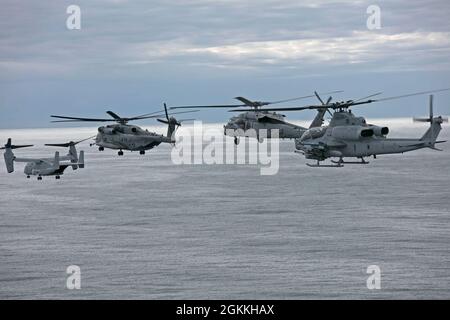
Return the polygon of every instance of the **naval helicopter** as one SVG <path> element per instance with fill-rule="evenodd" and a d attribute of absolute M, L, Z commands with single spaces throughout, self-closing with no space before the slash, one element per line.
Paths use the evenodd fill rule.
<path fill-rule="evenodd" d="M 99 151 L 104 151 L 105 148 L 119 150 L 117 155 L 124 156 L 123 150 L 138 151 L 143 156 L 146 150 L 150 150 L 162 143 L 166 143 L 175 144 L 175 139 L 174 134 L 183 121 L 189 121 L 194 119 L 187 119 L 179 120 L 169 115 L 166 104 L 164 104 L 164 110 L 128 118 L 122 117 L 111 111 L 105 112 L 113 118 L 86 118 L 51 115 L 52 118 L 64 119 L 50 122 L 117 122 L 115 124 L 98 127 L 98 133 L 94 141 L 91 145 L 97 145 Z M 156 118 L 157 121 L 168 125 L 167 136 L 149 131 L 138 126 L 129 124 L 127 122 L 145 119 Z M 171 114 L 176 114 L 197 112 L 197 110 L 191 111 L 177 112 Z M 165 116 L 165 120 L 160 118 Z"/>
<path fill-rule="evenodd" d="M 62 175 L 67 167 L 71 166 L 73 170 L 77 170 L 79 168 L 84 168 L 84 151 L 80 151 L 79 156 L 75 147 L 78 143 L 94 138 L 90 137 L 76 142 L 71 141 L 67 143 L 55 144 L 45 144 L 46 146 L 63 147 L 68 147 L 70 152 L 65 156 L 60 156 L 58 150 L 55 154 L 53 158 L 22 158 L 16 157 L 12 150 L 22 148 L 31 147 L 34 145 L 13 145 L 10 137 L 4 147 L 0 148 L 1 149 L 5 150 L 4 157 L 8 174 L 14 172 L 14 162 L 25 162 L 24 172 L 29 179 L 31 175 L 37 176 L 37 180 L 42 180 L 42 176 L 55 176 L 55 180 L 59 180 L 61 175 Z"/>
<path fill-rule="evenodd" d="M 288 111 L 312 109 L 325 110 L 334 110 L 329 126 L 324 126 L 311 128 L 303 133 L 302 137 L 295 141 L 296 152 L 304 155 L 306 159 L 312 159 L 318 161 L 314 164 L 306 164 L 311 167 L 341 167 L 345 164 L 368 164 L 364 157 L 373 156 L 375 160 L 377 155 L 402 153 L 424 148 L 439 150 L 435 145 L 446 141 L 436 141 L 441 130 L 441 124 L 449 120 L 441 116 L 433 117 L 433 95 L 430 96 L 429 117 L 425 118 L 413 118 L 417 122 L 430 122 L 430 127 L 421 138 L 410 138 L 406 139 L 388 138 L 389 128 L 366 123 L 366 118 L 355 116 L 350 109 L 354 106 L 430 93 L 450 90 L 450 89 L 441 89 L 379 99 L 366 99 L 382 93 L 377 93 L 361 99 L 330 103 L 314 106 L 282 108 L 276 110 Z M 329 158 L 338 158 L 338 160 L 331 160 L 333 164 L 328 165 L 319 163 Z M 357 158 L 361 161 L 348 162 L 344 161 L 344 157 Z"/>
<path fill-rule="evenodd" d="M 316 94 L 269 102 L 259 101 L 253 101 L 243 97 L 235 97 L 241 104 L 215 105 L 202 105 L 178 106 L 170 107 L 170 109 L 176 109 L 193 108 L 197 109 L 204 108 L 235 108 L 248 107 L 248 110 L 234 109 L 230 112 L 244 112 L 230 118 L 227 124 L 224 125 L 224 134 L 233 137 L 235 145 L 239 144 L 239 137 L 255 137 L 253 132 L 247 130 L 252 129 L 256 131 L 256 137 L 260 143 L 263 139 L 259 134 L 259 130 L 265 130 L 266 138 L 271 138 L 271 130 L 278 130 L 278 138 L 283 139 L 291 139 L 300 138 L 307 128 L 290 123 L 285 120 L 285 115 L 260 109 L 265 106 L 293 101 L 314 97 L 321 98 Z M 320 119 L 323 119 L 324 111 L 318 109 L 318 113 L 311 126 L 317 126 L 317 122 L 322 123 Z M 333 91 L 322 93 L 327 94 L 339 93 L 343 91 Z M 332 100 L 330 96 L 328 103 Z"/>

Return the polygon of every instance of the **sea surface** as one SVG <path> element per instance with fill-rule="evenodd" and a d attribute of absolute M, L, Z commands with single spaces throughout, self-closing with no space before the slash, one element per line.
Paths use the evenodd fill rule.
<path fill-rule="evenodd" d="M 260 165 L 176 165 L 171 162 L 171 145 L 161 145 L 143 156 L 127 152 L 120 158 L 113 149 L 100 152 L 86 141 L 76 147 L 85 151 L 86 168 L 73 171 L 70 167 L 58 182 L 52 177 L 26 179 L 22 164 L 16 163 L 16 172 L 8 175 L 2 161 L 0 165 L 0 299 L 351 299 L 450 299 L 450 143 L 440 144 L 442 152 L 426 149 L 398 155 L 380 156 L 368 165 L 348 165 L 342 168 L 308 168 L 302 155 L 293 153 L 294 142 L 287 140 L 280 143 L 280 168 L 276 175 L 260 175 Z M 15 150 L 17 156 L 41 157 L 53 155 L 56 149 L 42 145 L 86 138 L 96 133 L 96 128 L 0 130 L 1 142 L 11 137 L 15 144 L 33 143 L 35 147 Z M 427 128 L 426 124 L 412 124 L 410 119 L 374 119 L 373 123 L 391 127 L 391 137 L 420 137 Z M 66 268 L 74 264 L 81 268 L 81 290 L 68 290 Z M 381 268 L 381 289 L 369 290 L 366 283 L 370 264 Z M 450 128 L 446 125 L 440 139 L 450 139 Z M 149 127 L 149 130 L 165 133 L 165 127 Z"/>

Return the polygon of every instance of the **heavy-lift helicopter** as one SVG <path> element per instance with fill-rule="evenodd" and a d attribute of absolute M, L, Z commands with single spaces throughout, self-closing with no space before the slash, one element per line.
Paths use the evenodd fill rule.
<path fill-rule="evenodd" d="M 51 117 L 65 120 L 57 120 L 51 122 L 117 122 L 117 124 L 108 125 L 99 127 L 95 141 L 92 145 L 97 145 L 99 150 L 103 152 L 105 148 L 119 150 L 117 155 L 123 156 L 123 150 L 138 151 L 142 156 L 148 150 L 152 149 L 162 143 L 168 143 L 175 144 L 175 139 L 174 135 L 176 130 L 183 121 L 188 121 L 193 119 L 188 119 L 178 120 L 168 114 L 166 103 L 164 105 L 164 110 L 137 116 L 127 118 L 118 116 L 117 114 L 111 111 L 106 112 L 112 118 L 86 118 L 74 117 L 51 115 Z M 128 124 L 128 122 L 150 118 L 157 118 L 157 121 L 168 124 L 167 136 L 146 130 L 138 126 Z M 197 112 L 197 110 L 178 112 L 171 114 L 176 114 Z M 165 120 L 160 118 L 165 116 Z"/>
<path fill-rule="evenodd" d="M 428 118 L 415 118 L 414 121 L 430 123 L 430 127 L 421 138 L 411 138 L 405 139 L 387 138 L 389 131 L 388 127 L 381 127 L 366 123 L 365 118 L 355 116 L 349 109 L 354 106 L 430 93 L 450 90 L 450 89 L 441 89 L 379 99 L 366 99 L 382 93 L 377 93 L 361 99 L 301 107 L 278 108 L 275 110 L 288 111 L 313 109 L 318 110 L 334 110 L 329 126 L 314 127 L 304 132 L 301 138 L 296 139 L 296 152 L 304 154 L 306 158 L 316 160 L 317 164 L 306 164 L 311 167 L 341 167 L 345 164 L 368 164 L 364 157 L 388 154 L 402 153 L 423 148 L 430 148 L 436 150 L 435 144 L 445 142 L 437 140 L 443 122 L 448 122 L 448 119 L 441 116 L 433 117 L 433 96 L 430 96 L 430 113 Z M 330 165 L 321 165 L 320 162 L 328 158 L 339 158 Z M 361 160 L 356 162 L 345 162 L 343 157 L 355 157 Z M 267 109 L 271 111 L 276 109 Z"/>
<path fill-rule="evenodd" d="M 276 101 L 267 102 L 259 101 L 253 101 L 243 97 L 235 97 L 243 104 L 215 105 L 200 105 L 180 106 L 170 107 L 170 109 L 196 108 L 232 108 L 251 107 L 247 110 L 235 109 L 230 112 L 238 112 L 247 111 L 238 115 L 231 117 L 226 125 L 224 125 L 224 135 L 234 137 L 234 143 L 239 144 L 239 137 L 254 137 L 254 133 L 248 134 L 247 130 L 252 129 L 256 131 L 256 137 L 261 143 L 262 139 L 259 134 L 260 130 L 266 130 L 267 138 L 271 138 L 271 130 L 278 130 L 278 138 L 283 139 L 291 139 L 300 138 L 307 128 L 290 123 L 285 120 L 285 115 L 274 112 L 270 112 L 261 108 L 265 106 L 293 101 L 314 97 L 320 98 L 317 93 L 310 95 Z M 318 110 L 318 113 L 311 126 L 317 126 L 318 121 L 322 124 L 324 112 L 326 111 Z M 343 91 L 334 91 L 323 93 L 325 94 L 338 93 Z M 329 103 L 332 97 L 326 102 Z"/>

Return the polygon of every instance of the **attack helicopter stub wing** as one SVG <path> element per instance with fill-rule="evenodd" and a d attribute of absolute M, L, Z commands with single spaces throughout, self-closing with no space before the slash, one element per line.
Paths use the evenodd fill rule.
<path fill-rule="evenodd" d="M 331 148 L 343 148 L 347 146 L 347 144 L 341 141 L 340 141 L 332 140 L 334 141 L 330 141 L 326 143 L 327 146 Z"/>
<path fill-rule="evenodd" d="M 333 141 L 329 141 L 325 143 L 324 142 L 318 143 L 313 143 L 303 142 L 300 144 L 307 146 L 317 147 L 326 148 L 343 148 L 347 146 L 347 144 L 343 142 L 334 140 Z"/>

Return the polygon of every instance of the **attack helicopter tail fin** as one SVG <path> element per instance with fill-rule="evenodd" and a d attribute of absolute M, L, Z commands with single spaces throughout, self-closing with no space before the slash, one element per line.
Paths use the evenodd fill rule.
<path fill-rule="evenodd" d="M 420 140 L 431 144 L 433 148 L 435 144 L 441 130 L 442 129 L 441 124 L 444 122 L 448 122 L 448 118 L 443 118 L 442 116 L 434 117 L 433 112 L 433 95 L 430 95 L 429 110 L 429 117 L 427 118 L 414 118 L 413 121 L 416 122 L 428 122 L 430 123 L 430 127 L 421 138 Z"/>
<path fill-rule="evenodd" d="M 421 138 L 420 140 L 426 142 L 432 142 L 430 143 L 434 146 L 435 143 L 442 128 L 441 126 L 441 122 L 437 121 L 433 121 L 430 126 L 430 127 Z"/>

